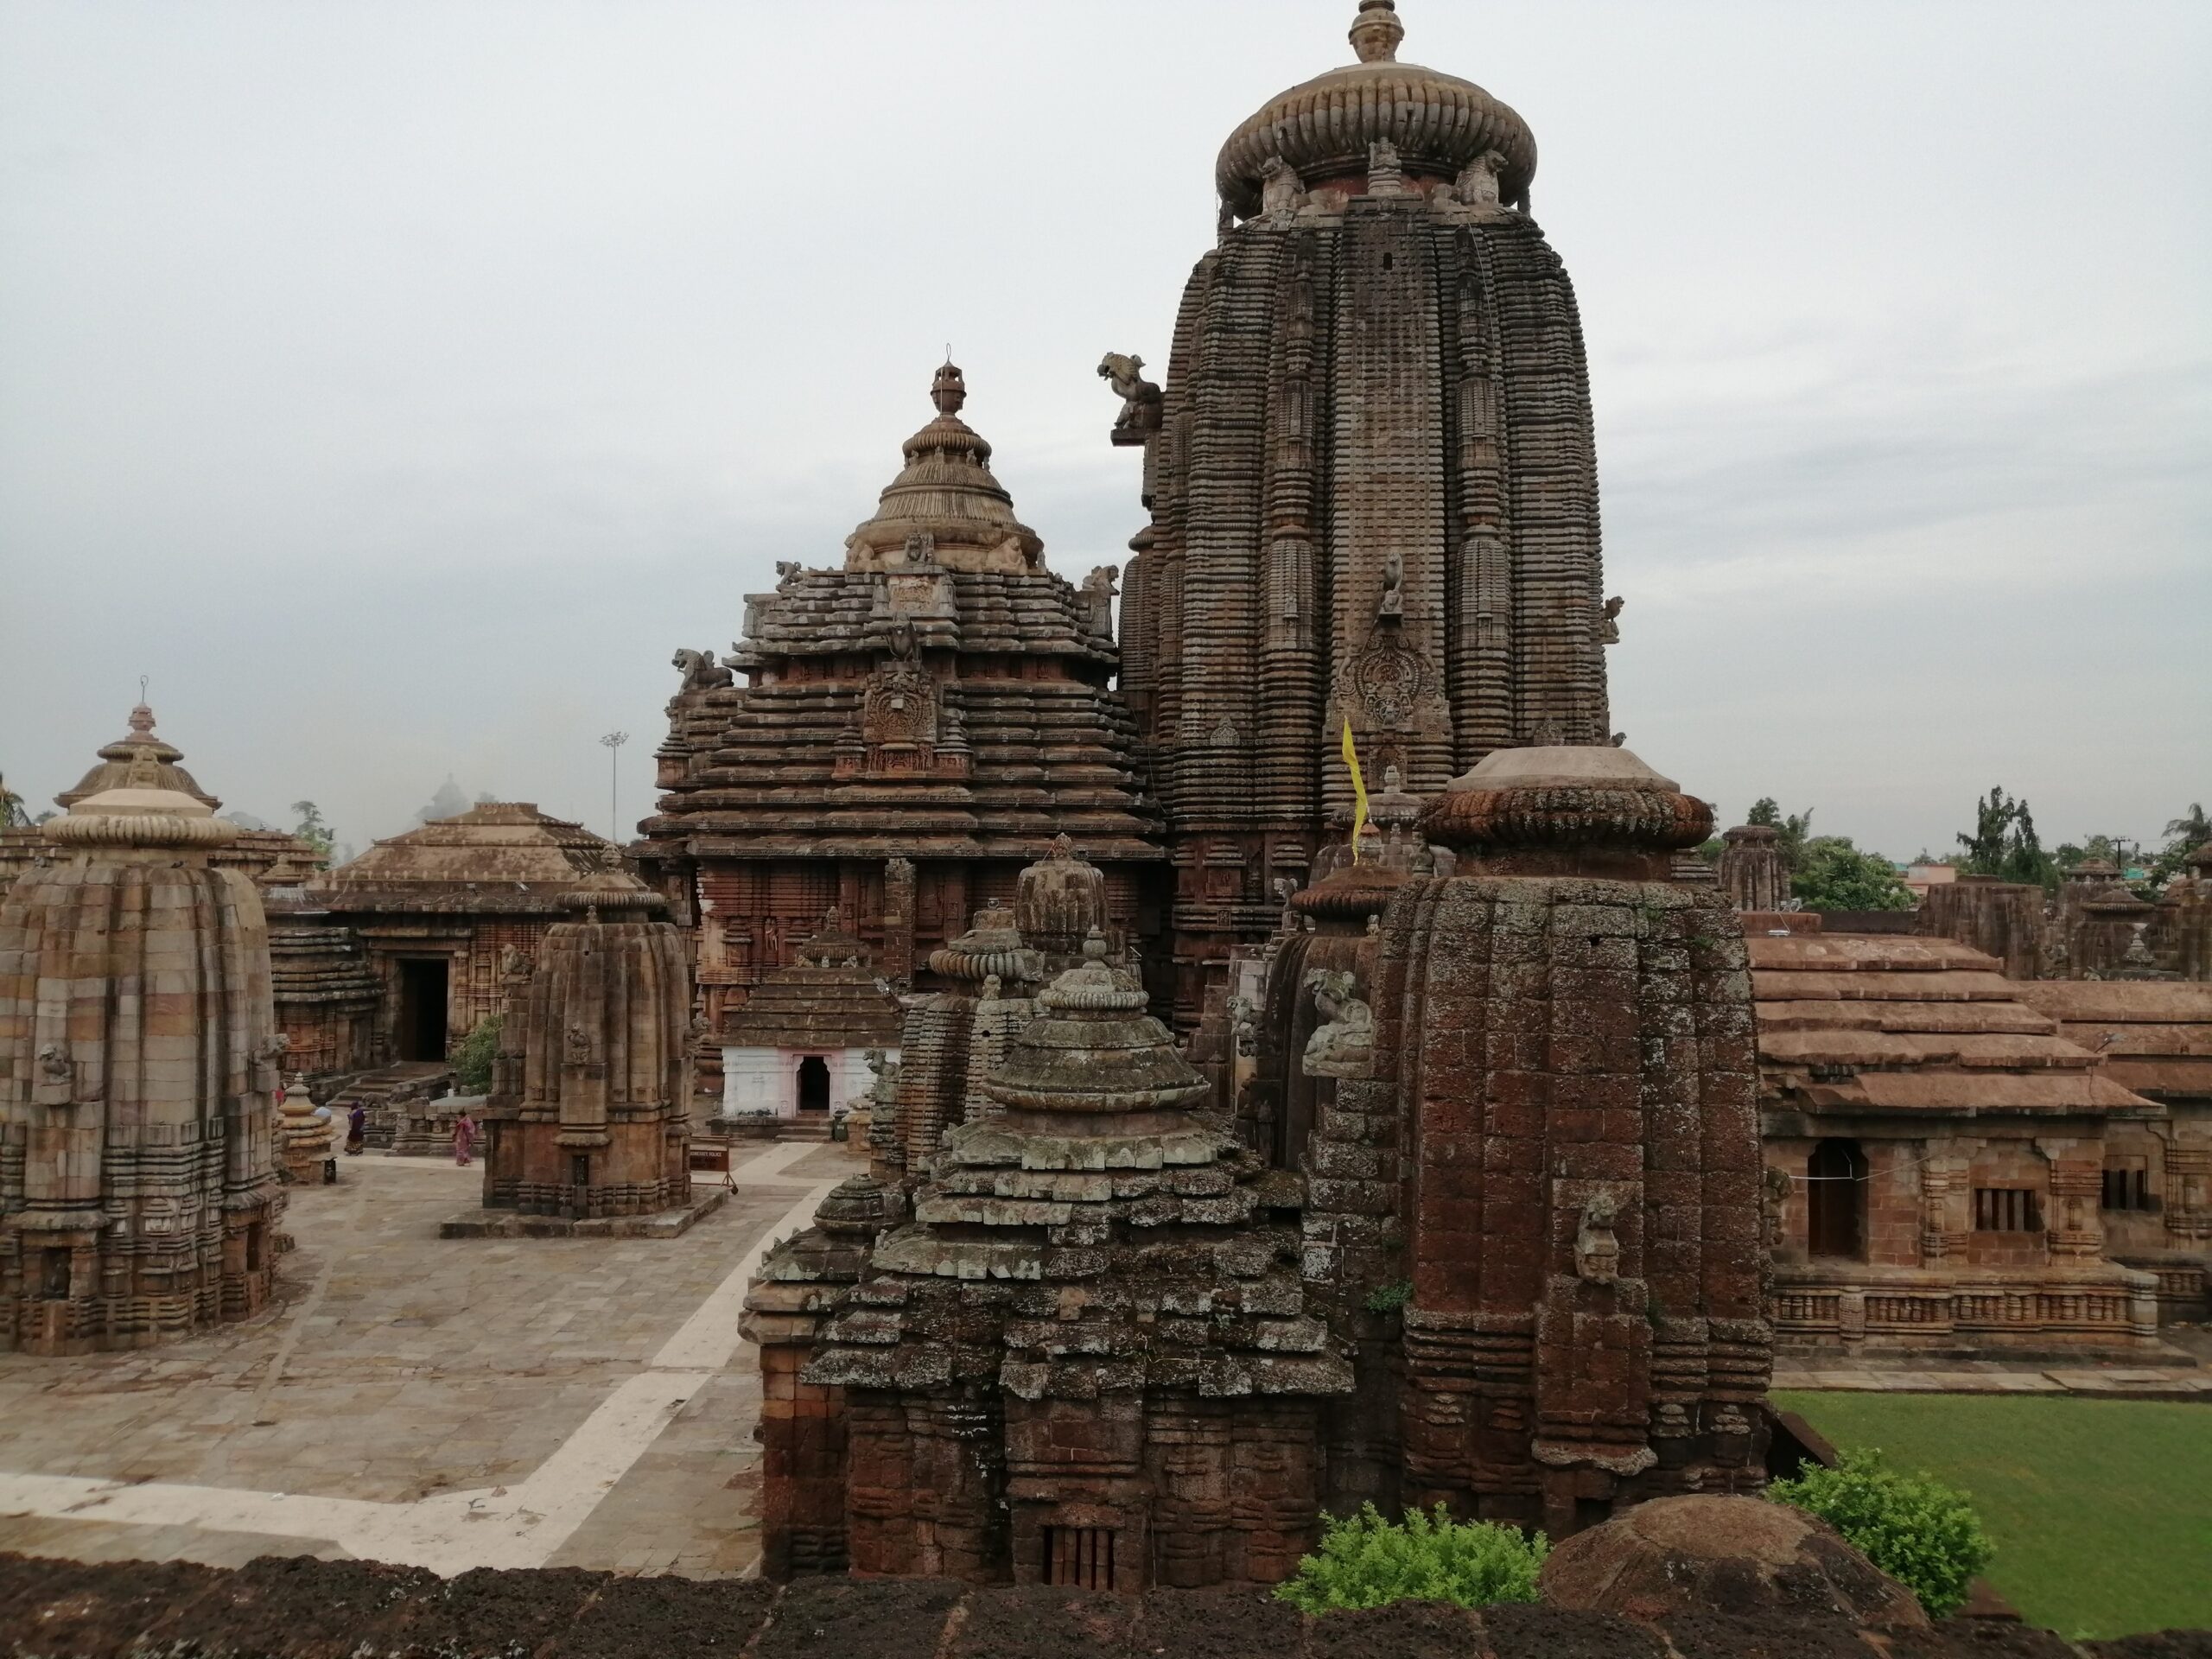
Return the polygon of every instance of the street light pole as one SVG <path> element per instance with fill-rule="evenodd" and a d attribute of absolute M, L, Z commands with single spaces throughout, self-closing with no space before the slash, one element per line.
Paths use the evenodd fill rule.
<path fill-rule="evenodd" d="M 619 749 L 628 739 L 628 734 L 619 730 L 605 734 L 599 741 L 610 753 L 610 824 L 611 838 L 619 847 L 621 843 L 619 810 Z"/>

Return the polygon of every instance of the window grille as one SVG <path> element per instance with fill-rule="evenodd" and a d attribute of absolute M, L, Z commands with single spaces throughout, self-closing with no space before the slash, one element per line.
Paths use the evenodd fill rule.
<path fill-rule="evenodd" d="M 2034 1190 L 2021 1188 L 1978 1188 L 1975 1192 L 1975 1230 L 1987 1232 L 2036 1232 L 2043 1230 L 2038 1194 Z"/>
<path fill-rule="evenodd" d="M 2158 1206 L 2151 1194 L 2148 1167 L 2139 1161 L 2127 1166 L 2107 1167 L 2103 1171 L 2101 1207 L 2108 1211 L 2152 1211 Z"/>
<path fill-rule="evenodd" d="M 1048 1585 L 1103 1591 L 1114 1589 L 1115 1531 L 1111 1529 L 1050 1527 L 1044 1529 L 1045 1579 Z"/>

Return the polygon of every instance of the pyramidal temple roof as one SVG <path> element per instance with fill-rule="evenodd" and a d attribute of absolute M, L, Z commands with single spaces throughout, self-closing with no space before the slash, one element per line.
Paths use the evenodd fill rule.
<path fill-rule="evenodd" d="M 582 878 L 621 867 L 620 849 L 577 824 L 542 813 L 533 803 L 484 803 L 453 818 L 434 821 L 402 835 L 377 842 L 361 857 L 309 880 L 308 893 L 330 910 L 408 908 L 428 910 L 561 912 Z"/>

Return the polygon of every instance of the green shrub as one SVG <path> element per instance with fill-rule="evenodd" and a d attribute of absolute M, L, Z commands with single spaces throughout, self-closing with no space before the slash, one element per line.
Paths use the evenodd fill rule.
<path fill-rule="evenodd" d="M 1381 1314 L 1402 1309 L 1410 1302 L 1413 1292 L 1412 1281 L 1405 1280 L 1376 1287 L 1366 1295 L 1363 1304 L 1368 1312 Z"/>
<path fill-rule="evenodd" d="M 1302 1559 L 1297 1574 L 1277 1587 L 1276 1595 L 1309 1613 L 1376 1606 L 1400 1600 L 1439 1600 L 1471 1607 L 1536 1601 L 1536 1578 L 1549 1548 L 1542 1533 L 1527 1536 L 1514 1527 L 1491 1522 L 1454 1523 L 1440 1503 L 1432 1517 L 1417 1510 L 1408 1512 L 1402 1522 L 1388 1522 L 1370 1503 L 1356 1516 L 1327 1519 L 1319 1550 Z"/>
<path fill-rule="evenodd" d="M 1931 1618 L 1948 1616 L 1965 1601 L 1968 1581 L 1988 1563 L 1995 1549 L 1965 1495 L 1925 1473 L 1909 1473 L 1885 1467 L 1878 1450 L 1856 1449 L 1842 1452 L 1838 1468 L 1811 1468 L 1798 1479 L 1773 1482 L 1769 1495 L 1823 1518 L 1877 1567 L 1910 1589 Z"/>
<path fill-rule="evenodd" d="M 498 1051 L 503 1016 L 494 1014 L 481 1019 L 454 1047 L 451 1057 L 459 1092 L 467 1095 L 482 1095 L 489 1091 L 493 1059 Z"/>

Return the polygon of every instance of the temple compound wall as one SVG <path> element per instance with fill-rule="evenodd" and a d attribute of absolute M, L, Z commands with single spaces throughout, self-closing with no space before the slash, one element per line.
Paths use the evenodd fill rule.
<path fill-rule="evenodd" d="M 903 468 L 847 543 L 841 569 L 781 564 L 776 591 L 748 596 L 742 638 L 726 658 L 689 649 L 676 654 L 683 677 L 658 758 L 662 798 L 637 850 L 646 871 L 692 930 L 706 1030 L 699 1054 L 701 1085 L 741 1110 L 786 1099 L 780 1072 L 794 1045 L 747 1038 L 745 1023 L 773 1027 L 788 1011 L 751 1015 L 756 997 L 784 1010 L 792 974 L 813 971 L 807 944 L 824 925 L 858 943 L 873 974 L 897 992 L 938 989 L 929 960 L 983 906 L 1012 902 L 1020 870 L 1064 834 L 1103 873 L 1116 918 L 1142 945 L 1166 927 L 1157 815 L 1139 783 L 1135 721 L 1110 683 L 1116 668 L 1110 566 L 1094 571 L 1079 589 L 1053 573 L 989 467 L 990 446 L 960 417 L 968 394 L 959 369 L 947 362 L 932 382 L 936 417 L 906 441 Z M 887 1046 L 880 998 L 825 999 L 797 1059 Z"/>
<path fill-rule="evenodd" d="M 257 1312 L 270 1296 L 282 1207 L 272 1141 L 278 1057 L 265 922 L 253 880 L 215 858 L 240 835 L 152 755 L 111 762 L 118 774 L 40 828 L 41 850 L 0 900 L 0 1348 L 55 1355 L 138 1346 Z"/>

